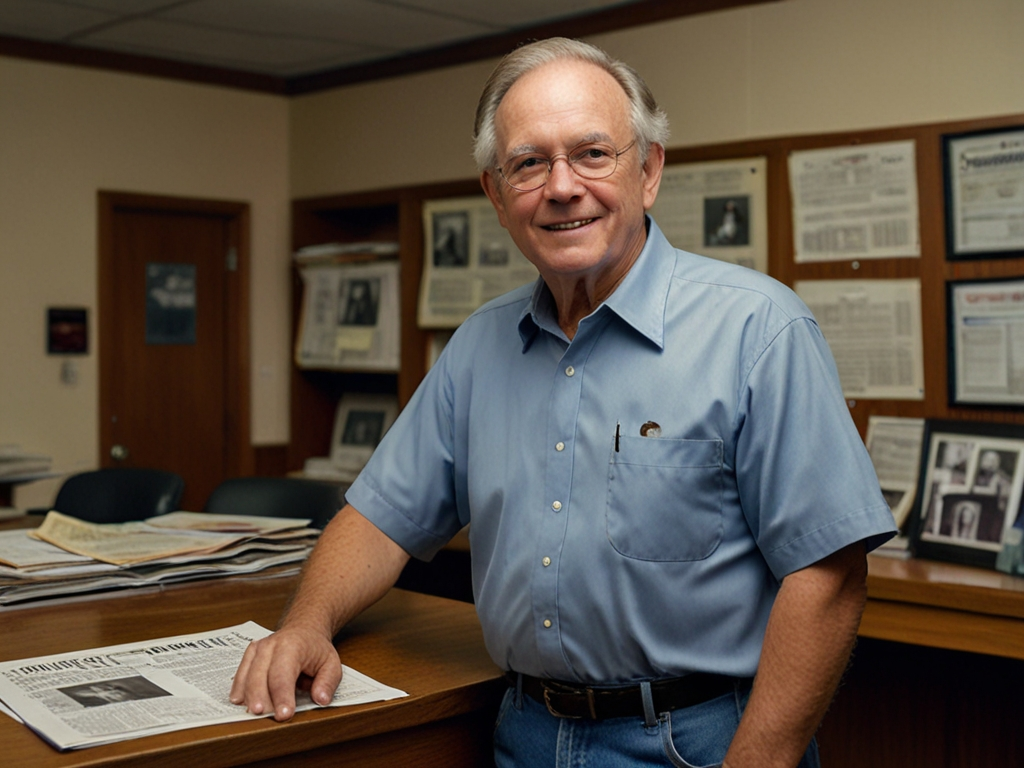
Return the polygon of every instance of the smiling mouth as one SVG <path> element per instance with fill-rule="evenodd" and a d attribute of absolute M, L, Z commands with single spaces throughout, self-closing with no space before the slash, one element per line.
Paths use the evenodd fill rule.
<path fill-rule="evenodd" d="M 579 228 L 594 221 L 594 218 L 590 218 L 577 221 L 558 224 L 554 224 L 545 226 L 543 228 L 550 231 L 570 230 Z"/>

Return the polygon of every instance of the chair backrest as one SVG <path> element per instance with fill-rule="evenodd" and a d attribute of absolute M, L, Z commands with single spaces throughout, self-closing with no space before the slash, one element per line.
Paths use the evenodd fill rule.
<path fill-rule="evenodd" d="M 112 523 L 139 520 L 176 511 L 184 489 L 184 480 L 175 473 L 161 470 L 137 468 L 109 468 L 81 473 L 68 478 L 59 490 L 52 508 L 64 514 L 94 523 Z"/>
<path fill-rule="evenodd" d="M 322 529 L 344 504 L 342 497 L 345 486 L 337 483 L 297 478 L 275 477 L 244 477 L 226 480 L 213 491 L 204 508 L 206 512 L 220 514 L 232 514 L 311 519 L 313 527 Z"/>

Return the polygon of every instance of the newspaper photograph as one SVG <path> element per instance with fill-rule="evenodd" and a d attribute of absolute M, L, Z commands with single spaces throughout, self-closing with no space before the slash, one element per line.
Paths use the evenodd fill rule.
<path fill-rule="evenodd" d="M 485 196 L 425 201 L 423 206 L 425 252 L 418 311 L 418 325 L 424 328 L 455 328 L 482 304 L 512 289 L 536 279 L 538 270 L 521 254 L 506 230 L 502 227 L 493 206 Z"/>
<path fill-rule="evenodd" d="M 950 258 L 974 258 L 984 255 L 1010 255 L 1014 252 L 1024 252 L 1024 128 L 1013 131 L 990 132 L 945 138 L 945 166 L 948 201 L 950 208 L 947 212 L 948 241 L 947 246 Z"/>
<path fill-rule="evenodd" d="M 228 700 L 232 679 L 248 643 L 272 633 L 258 624 L 250 622 L 233 627 L 143 642 L 19 660 L 0 662 L 0 702 L 54 748 L 63 751 L 200 726 L 267 717 L 251 714 Z M 389 700 L 406 696 L 405 692 L 380 683 L 348 667 L 343 667 L 343 679 L 329 707 Z M 296 690 L 296 712 L 318 708 L 306 692 Z"/>
<path fill-rule="evenodd" d="M 806 262 L 920 256 L 918 197 L 914 141 L 902 141 L 793 152 L 788 161 L 792 202 L 795 262 Z"/>
<path fill-rule="evenodd" d="M 765 157 L 665 165 L 657 199 L 649 212 L 669 241 L 676 248 L 748 267 L 763 272 L 768 272 L 766 161 Z"/>
<path fill-rule="evenodd" d="M 902 529 L 913 506 L 919 480 L 921 455 L 924 433 L 924 419 L 899 417 L 870 416 L 865 443 L 884 496 L 890 507 L 897 527 Z"/>
<path fill-rule="evenodd" d="M 399 261 L 390 260 L 376 262 L 311 264 L 300 269 L 304 285 L 302 307 L 296 352 L 296 363 L 299 367 L 343 370 L 374 371 L 398 371 L 400 356 L 400 326 Z"/>
<path fill-rule="evenodd" d="M 844 396 L 850 398 L 924 400 L 923 338 L 922 334 L 920 281 L 916 279 L 891 280 L 818 280 L 796 281 L 795 290 L 812 312 L 835 358 Z"/>
<path fill-rule="evenodd" d="M 952 362 L 954 374 L 953 393 L 954 402 L 1024 405 L 1024 280 L 954 283 L 950 285 Z"/>

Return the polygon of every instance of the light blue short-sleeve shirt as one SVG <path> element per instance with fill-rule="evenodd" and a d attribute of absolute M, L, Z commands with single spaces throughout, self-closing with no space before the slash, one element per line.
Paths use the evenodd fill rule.
<path fill-rule="evenodd" d="M 542 677 L 600 683 L 678 676 L 698 670 L 750 677 L 756 671 L 767 620 L 782 578 L 857 540 L 876 546 L 896 531 L 870 461 L 848 413 L 831 354 L 810 312 L 789 289 L 759 272 L 675 250 L 650 219 L 648 240 L 638 260 L 611 297 L 581 322 L 571 343 L 558 326 L 551 296 L 541 280 L 488 303 L 464 322 L 347 494 L 347 501 L 413 556 L 429 558 L 465 524 L 470 523 L 473 588 L 488 650 L 499 667 Z"/>

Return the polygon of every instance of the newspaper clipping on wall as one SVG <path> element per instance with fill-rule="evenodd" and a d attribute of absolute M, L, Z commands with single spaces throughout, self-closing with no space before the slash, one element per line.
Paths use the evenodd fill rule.
<path fill-rule="evenodd" d="M 920 474 L 920 464 L 924 430 L 924 420 L 917 418 L 870 416 L 865 443 L 880 483 L 883 494 L 891 509 L 898 528 L 903 529 L 914 502 Z M 906 537 L 901 535 L 902 545 L 906 547 Z"/>
<path fill-rule="evenodd" d="M 951 287 L 952 336 L 951 341 L 954 372 L 953 400 L 962 403 L 986 403 L 1004 405 L 1024 405 L 1024 280 L 955 283 Z"/>
<path fill-rule="evenodd" d="M 734 263 L 767 273 L 768 267 L 766 180 L 766 160 L 762 157 L 667 165 L 664 169 L 657 199 L 649 212 L 672 245 L 680 249 Z"/>
<path fill-rule="evenodd" d="M 296 363 L 299 367 L 367 371 L 398 371 L 400 358 L 400 328 L 399 261 L 381 261 L 369 263 L 332 264 L 312 264 L 301 269 L 304 286 L 303 302 L 296 353 Z"/>
<path fill-rule="evenodd" d="M 248 643 L 272 633 L 256 623 L 249 623 L 196 634 L 20 660 L 0 662 L 0 700 L 29 727 L 57 749 L 62 751 L 206 725 L 260 718 L 228 700 L 232 679 Z M 352 669 L 343 666 L 343 679 L 330 706 L 344 706 L 404 697 L 407 693 L 380 683 Z M 296 711 L 318 708 L 306 692 L 297 689 Z"/>
<path fill-rule="evenodd" d="M 947 212 L 951 232 L 948 245 L 952 257 L 976 257 L 986 254 L 1010 255 L 1014 252 L 1024 252 L 1024 128 L 1013 131 L 989 132 L 967 136 L 949 137 L 946 148 L 946 171 L 950 208 Z"/>
<path fill-rule="evenodd" d="M 914 141 L 901 141 L 794 152 L 788 157 L 792 200 L 795 262 L 803 262 L 920 256 L 918 197 Z"/>
<path fill-rule="evenodd" d="M 924 378 L 920 283 L 917 279 L 893 280 L 818 280 L 798 281 L 794 289 L 812 311 L 835 358 L 844 395 L 848 398 L 923 400 L 924 396 Z"/>
<path fill-rule="evenodd" d="M 454 328 L 482 304 L 512 289 L 536 279 L 538 270 L 521 254 L 506 230 L 501 226 L 494 208 L 485 196 L 428 201 L 423 204 L 425 254 L 417 323 L 424 328 Z"/>

